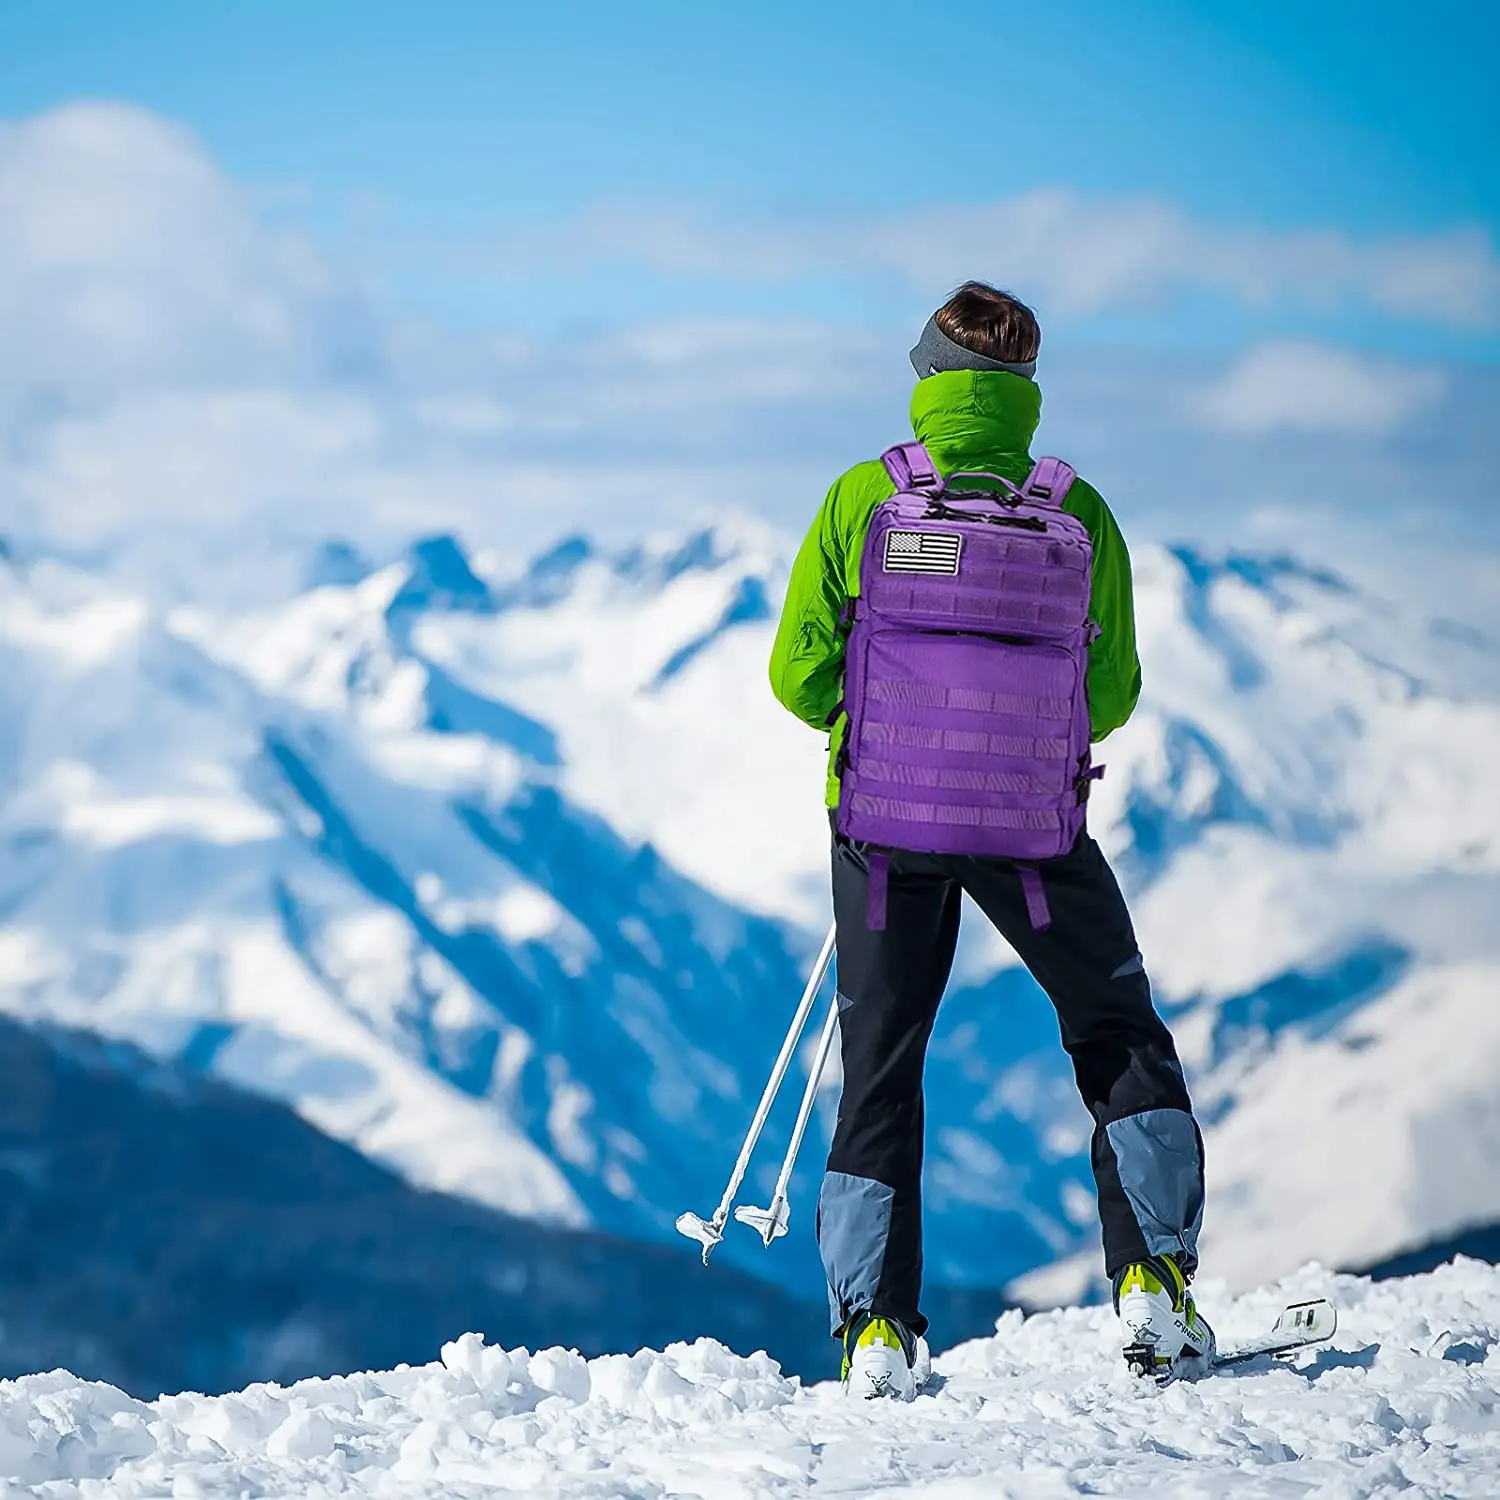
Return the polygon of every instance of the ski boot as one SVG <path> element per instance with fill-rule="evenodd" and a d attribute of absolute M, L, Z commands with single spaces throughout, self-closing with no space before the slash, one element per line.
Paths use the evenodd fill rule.
<path fill-rule="evenodd" d="M 859 1312 L 848 1321 L 843 1336 L 844 1355 L 841 1379 L 847 1394 L 864 1399 L 887 1398 L 911 1402 L 930 1375 L 931 1361 L 926 1341 L 895 1319 L 872 1316 L 869 1312 Z"/>
<path fill-rule="evenodd" d="M 1124 1360 L 1135 1374 L 1165 1380 L 1178 1373 L 1210 1368 L 1217 1350 L 1213 1330 L 1197 1311 L 1184 1274 L 1173 1255 L 1160 1255 L 1123 1267 L 1113 1278 L 1113 1303 L 1122 1323 Z"/>

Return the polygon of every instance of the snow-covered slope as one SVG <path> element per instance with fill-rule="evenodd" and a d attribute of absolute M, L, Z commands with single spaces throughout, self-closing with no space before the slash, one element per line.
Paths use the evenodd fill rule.
<path fill-rule="evenodd" d="M 1172 1016 L 1205 1121 L 1212 1200 L 1203 1251 L 1215 1271 L 1244 1286 L 1303 1252 L 1336 1264 L 1367 1265 L 1405 1246 L 1495 1218 L 1500 1136 L 1491 1084 L 1500 1046 L 1491 1000 L 1500 981 L 1500 804 L 1485 767 L 1500 724 L 1494 645 L 1448 621 L 1427 621 L 1295 560 L 1236 557 L 1215 564 L 1189 553 L 1146 552 L 1138 568 L 1142 649 L 1149 685 L 1141 713 L 1104 747 L 1120 778 L 1100 797 L 1098 832 L 1119 858 L 1160 1000 Z M 1024 1297 L 1068 1299 L 1095 1262 L 1090 1256 L 1018 1286 Z"/>
<path fill-rule="evenodd" d="M 444 1343 L 469 1328 L 507 1345 L 561 1342 L 593 1355 L 703 1335 L 769 1351 L 789 1372 L 822 1377 L 836 1367 L 823 1308 L 744 1273 L 685 1278 L 677 1247 L 537 1224 L 446 1194 L 420 1191 L 303 1122 L 285 1106 L 88 1034 L 0 1019 L 0 1378 L 64 1366 L 146 1398 L 186 1388 L 217 1394 L 250 1383 L 431 1360 Z M 952 1340 L 986 1330 L 994 1307 L 970 1309 L 939 1298 L 931 1311 Z"/>
<path fill-rule="evenodd" d="M 1268 1359 L 1164 1391 L 1134 1381 L 1119 1362 L 1106 1309 L 1004 1317 L 994 1334 L 939 1357 L 932 1389 L 908 1406 L 849 1402 L 834 1384 L 804 1388 L 760 1354 L 746 1359 L 709 1340 L 586 1361 L 565 1349 L 501 1350 L 470 1334 L 444 1347 L 440 1362 L 391 1372 L 254 1387 L 222 1398 L 176 1395 L 148 1404 L 59 1372 L 0 1383 L 0 1477 L 56 1500 L 69 1497 L 245 1494 L 425 1496 L 784 1495 L 807 1490 L 959 1500 L 1087 1494 L 1268 1500 L 1292 1495 L 1493 1497 L 1500 1478 L 1500 1269 L 1463 1261 L 1429 1276 L 1375 1284 L 1307 1269 L 1279 1287 L 1220 1304 L 1220 1324 L 1232 1338 L 1261 1332 L 1287 1293 L 1332 1295 L 1342 1310 L 1337 1340 L 1281 1366 Z"/>
<path fill-rule="evenodd" d="M 7 652 L 3 895 L 8 917 L 0 936 L 4 1005 L 16 1014 L 95 1028 L 293 1103 L 308 1120 L 422 1183 L 546 1221 L 664 1234 L 681 1201 L 707 1193 L 741 1114 L 738 1047 L 759 1037 L 769 1001 L 799 987 L 783 931 L 683 879 L 646 847 L 626 843 L 558 790 L 551 732 L 518 711 L 469 693 L 405 648 L 414 615 L 464 608 L 461 556 L 447 543 L 418 546 L 409 562 L 350 586 L 313 588 L 272 614 L 220 620 L 199 609 L 158 610 L 103 578 L 43 560 L 7 573 L 0 611 Z"/>
<path fill-rule="evenodd" d="M 179 569 L 170 592 L 111 569 L 16 551 L 0 578 L 0 1005 L 16 1015 L 94 1028 L 292 1104 L 311 1123 L 421 1183 L 544 1220 L 669 1240 L 676 1211 L 713 1204 L 826 915 L 820 740 L 778 710 L 762 676 L 786 549 L 751 527 L 729 527 L 609 556 L 577 538 L 526 564 L 430 537 L 379 569 L 342 544 L 324 547 L 292 589 Z M 1451 623 L 1415 619 L 1306 562 L 1141 549 L 1136 559 L 1146 695 L 1137 718 L 1108 742 L 1093 828 L 1120 864 L 1162 1004 L 1174 1014 L 1208 1127 L 1212 1187 L 1208 1263 L 1241 1286 L 1314 1253 L 1332 1264 L 1369 1264 L 1405 1245 L 1500 1215 L 1491 1083 L 1500 1054 L 1486 999 L 1499 976 L 1500 804 L 1485 776 L 1500 711 L 1493 646 Z M 1027 1295 L 1074 1291 L 1095 1262 L 1085 1133 L 1048 1006 L 1005 949 L 973 922 L 931 1057 L 929 1264 L 935 1280 L 988 1286 L 1061 1260 Z M 804 1234 L 765 1259 L 744 1235 L 725 1250 L 813 1295 L 817 1280 Z M 794 1209 L 807 1226 L 818 1151 L 810 1146 Z M 765 1188 L 787 1121 L 777 1116 L 756 1187 Z"/>

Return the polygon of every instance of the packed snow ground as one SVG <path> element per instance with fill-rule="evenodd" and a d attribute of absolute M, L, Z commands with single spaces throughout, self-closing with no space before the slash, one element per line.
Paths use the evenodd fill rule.
<path fill-rule="evenodd" d="M 995 1334 L 939 1357 L 932 1389 L 910 1406 L 848 1402 L 834 1384 L 804 1389 L 761 1354 L 745 1359 L 710 1341 L 587 1361 L 564 1350 L 503 1352 L 470 1334 L 444 1347 L 440 1363 L 206 1398 L 181 1394 L 147 1404 L 58 1372 L 0 1384 L 0 1472 L 4 1497 L 293 1496 L 481 1497 L 520 1494 L 563 1497 L 782 1496 L 803 1493 L 942 1496 L 946 1500 L 1088 1494 L 1166 1497 L 1490 1497 L 1500 1492 L 1500 1268 L 1463 1260 L 1427 1276 L 1377 1283 L 1309 1268 L 1280 1284 L 1231 1301 L 1204 1288 L 1226 1343 L 1262 1332 L 1288 1297 L 1329 1295 L 1341 1309 L 1337 1339 L 1283 1364 L 1262 1358 L 1235 1371 L 1159 1390 L 1133 1380 L 1118 1363 L 1112 1315 L 1102 1307 L 1002 1319 Z"/>

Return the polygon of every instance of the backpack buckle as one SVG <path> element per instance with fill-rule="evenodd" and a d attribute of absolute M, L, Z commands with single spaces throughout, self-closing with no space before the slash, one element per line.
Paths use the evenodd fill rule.
<path fill-rule="evenodd" d="M 1086 804 L 1089 799 L 1092 783 L 1103 778 L 1105 771 L 1105 765 L 1086 766 L 1074 780 L 1074 787 L 1079 805 Z"/>

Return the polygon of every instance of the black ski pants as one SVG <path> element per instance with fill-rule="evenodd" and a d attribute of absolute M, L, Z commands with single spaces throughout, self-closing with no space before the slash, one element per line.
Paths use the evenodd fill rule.
<path fill-rule="evenodd" d="M 867 905 L 868 868 L 865 850 L 835 834 L 832 857 L 843 1090 L 818 1211 L 818 1240 L 828 1278 L 834 1333 L 859 1310 L 897 1318 L 919 1333 L 927 1327 L 919 1308 L 922 1263 L 921 1180 L 924 1140 L 923 1072 L 925 1053 L 954 956 L 964 891 L 1014 948 L 1053 1003 L 1081 1095 L 1095 1122 L 1091 1149 L 1108 1274 L 1148 1254 L 1172 1253 L 1191 1271 L 1203 1205 L 1202 1144 L 1172 1037 L 1156 1011 L 1128 912 L 1113 873 L 1098 846 L 1085 831 L 1068 854 L 1038 864 L 1051 924 L 1034 930 L 1018 871 L 1011 861 L 890 851 L 884 928 L 871 930 Z"/>

